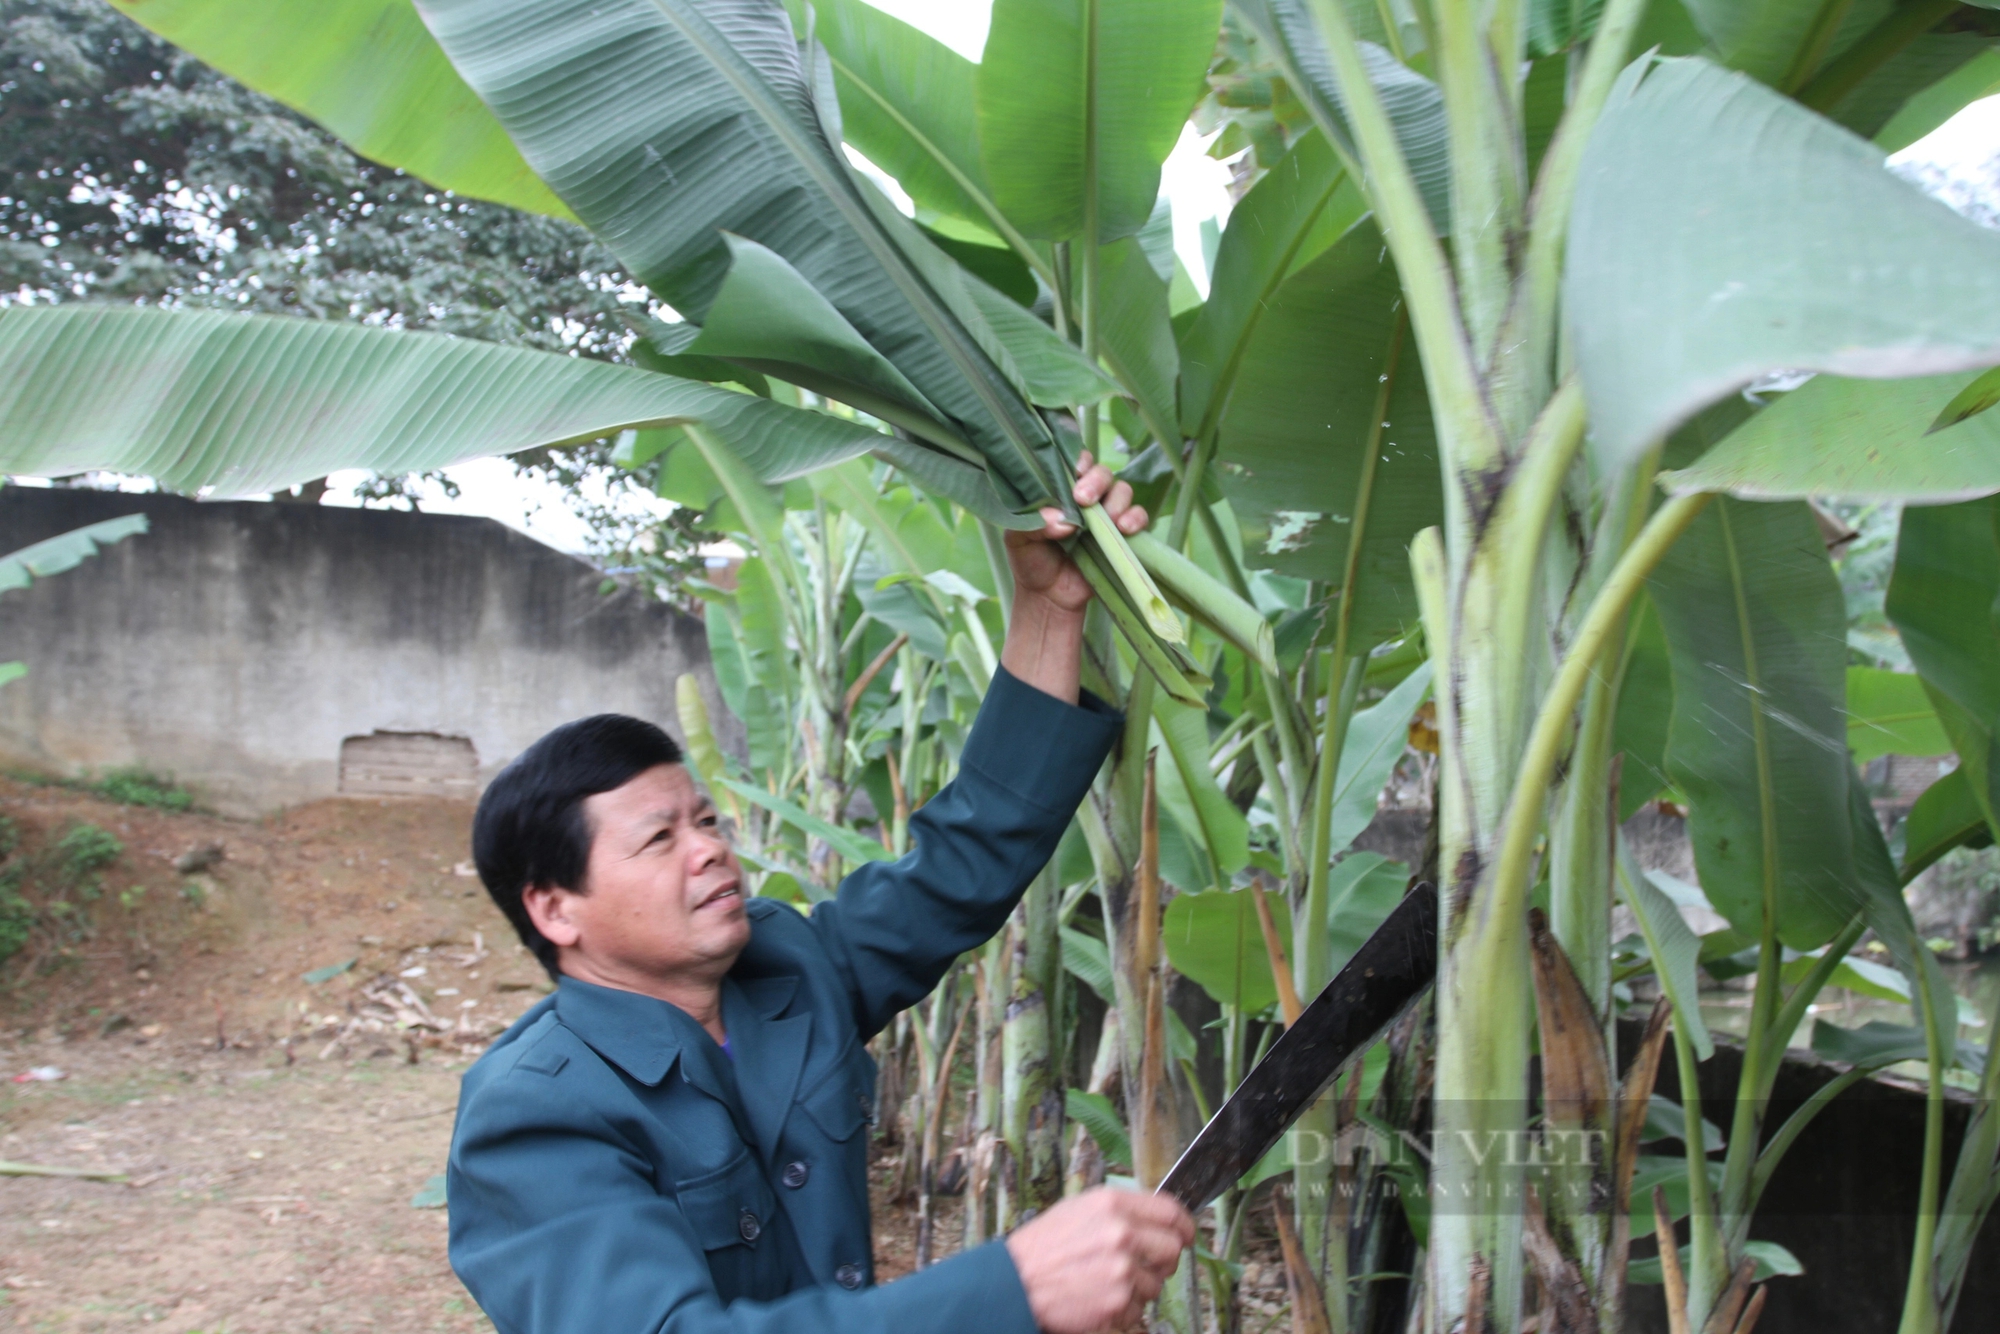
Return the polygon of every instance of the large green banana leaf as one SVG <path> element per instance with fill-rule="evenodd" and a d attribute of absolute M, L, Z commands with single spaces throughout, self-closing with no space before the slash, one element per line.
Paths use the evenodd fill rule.
<path fill-rule="evenodd" d="M 1702 887 L 1713 905 L 1741 930 L 1756 936 L 1774 903 L 1778 936 L 1793 949 L 1812 950 L 1838 932 L 1859 908 L 1848 808 L 1849 768 L 1844 721 L 1845 606 L 1813 516 L 1804 503 L 1751 503 L 1722 499 L 1710 505 L 1667 554 L 1649 587 L 1672 655 L 1674 706 L 1667 757 L 1669 772 L 1690 803 L 1689 828 Z"/>
<path fill-rule="evenodd" d="M 1028 235 L 1056 240 L 1082 237 L 1092 203 L 1097 209 L 1097 243 L 1137 234 L 1152 213 L 1159 190 L 1159 167 L 1172 150 L 1203 85 L 1221 23 L 1221 0 L 996 0 L 977 78 L 979 142 L 993 196 L 1010 220 Z"/>
<path fill-rule="evenodd" d="M 1443 99 L 1435 84 L 1374 43 L 1363 41 L 1363 58 L 1438 233 L 1449 232 L 1450 188 L 1449 146 Z M 1331 64 L 1310 9 L 1328 0 L 1240 0 L 1239 11 L 1278 56 L 1288 84 L 1306 107 L 1317 127 L 1338 147 L 1348 164 L 1358 161 Z"/>
<path fill-rule="evenodd" d="M 299 318 L 79 305 L 0 311 L 0 471 L 48 476 L 102 469 L 146 475 L 175 490 L 244 495 L 272 491 L 346 467 L 400 474 L 533 447 L 592 439 L 630 428 L 701 424 L 720 437 L 764 480 L 781 480 L 867 452 L 887 438 L 854 423 L 716 387 L 628 367 L 472 340 Z"/>
<path fill-rule="evenodd" d="M 1220 429 L 1218 478 L 1244 529 L 1250 564 L 1327 583 L 1348 599 L 1350 645 L 1357 651 L 1395 636 L 1418 619 L 1407 548 L 1416 532 L 1441 522 L 1443 503 L 1430 405 L 1413 339 L 1404 333 L 1398 282 L 1375 227 L 1364 223 L 1278 286 L 1250 335 Z M 1362 538 L 1353 588 L 1342 588 L 1351 537 L 1359 526 Z M 1374 442 L 1373 475 L 1363 494 Z M 1386 389 L 1387 412 L 1376 415 Z"/>
<path fill-rule="evenodd" d="M 1884 605 L 1928 690 L 1939 719 L 1959 754 L 1960 766 L 1990 829 L 2000 825 L 2000 708 L 2000 544 L 2000 498 L 1991 497 L 1954 505 L 1906 508 L 1902 517 L 1895 568 Z"/>
<path fill-rule="evenodd" d="M 746 238 L 725 235 L 732 261 L 708 322 L 686 349 L 688 354 L 718 358 L 764 371 L 821 393 L 828 393 L 889 419 L 907 418 L 945 434 L 947 447 L 956 446 L 974 458 L 970 445 L 958 440 L 935 407 L 781 256 Z"/>
<path fill-rule="evenodd" d="M 730 265 L 724 232 L 743 236 L 781 257 L 978 448 L 1010 508 L 1020 510 L 1064 498 L 1048 429 L 1032 407 L 1018 373 L 966 288 L 972 281 L 848 167 L 839 150 L 834 98 L 816 94 L 784 9 L 767 0 L 420 0 L 426 20 L 459 71 L 493 109 L 537 171 L 640 280 L 696 323 L 705 322 Z"/>
<path fill-rule="evenodd" d="M 974 90 L 979 66 L 915 28 L 861 0 L 811 0 L 811 34 L 828 52 L 847 141 L 891 176 L 920 205 L 994 229 L 997 211 L 980 157 Z M 786 0 L 798 31 L 806 31 L 806 0 Z"/>
<path fill-rule="evenodd" d="M 1745 76 L 1690 58 L 1636 63 L 1622 75 L 1586 150 L 1578 184 L 1564 283 L 1565 311 L 1590 408 L 1593 447 L 1609 465 L 1628 460 L 1703 406 L 1775 370 L 1815 370 L 1876 379 L 1941 374 L 2000 363 L 2000 236 L 1971 223 L 1882 168 L 1881 151 Z"/>
<path fill-rule="evenodd" d="M 1180 426 L 1186 437 L 1200 439 L 1214 430 L 1231 393 L 1250 340 L 1281 282 L 1336 242 L 1364 214 L 1366 201 L 1346 176 L 1327 138 L 1316 132 L 1305 135 L 1236 205 L 1216 251 L 1209 298 L 1192 320 L 1180 342 Z"/>
<path fill-rule="evenodd" d="M 361 155 L 457 193 L 555 217 L 570 218 L 568 207 L 530 170 L 510 138 L 437 47 L 410 0 L 112 0 L 116 9 L 219 71 L 319 121 Z"/>
<path fill-rule="evenodd" d="M 2000 490 L 2000 413 L 1984 412 L 1935 433 L 1930 430 L 1941 409 L 1980 374 L 1975 370 L 1889 381 L 1819 375 L 1751 417 L 1688 468 L 1663 474 L 1662 482 L 1675 492 L 1721 491 L 1747 498 L 1798 498 L 1820 496 L 1927 501 L 1968 499 Z"/>

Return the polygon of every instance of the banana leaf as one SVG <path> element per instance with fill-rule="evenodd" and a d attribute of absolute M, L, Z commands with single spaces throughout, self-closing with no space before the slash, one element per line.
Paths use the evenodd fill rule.
<path fill-rule="evenodd" d="M 1213 999 L 1243 1015 L 1256 1015 L 1276 1004 L 1278 992 L 1252 894 L 1255 890 L 1213 891 L 1177 895 L 1167 906 L 1161 928 L 1161 941 L 1174 970 L 1199 984 Z M 1290 951 L 1290 915 L 1280 906 L 1272 915 L 1281 943 Z"/>
<path fill-rule="evenodd" d="M 2000 51 L 1989 48 L 1928 87 L 1911 95 L 1886 123 L 1873 134 L 1873 142 L 1886 153 L 1895 153 L 1925 137 L 1971 103 L 2000 91 Z"/>
<path fill-rule="evenodd" d="M 509 136 L 438 48 L 410 0 L 112 0 L 118 11 L 230 77 L 318 121 L 365 158 L 409 172 L 441 189 L 567 220 L 571 212 L 525 163 Z"/>
<path fill-rule="evenodd" d="M 72 569 L 104 548 L 130 536 L 148 531 L 150 518 L 143 513 L 135 513 L 86 525 L 31 544 L 0 557 L 0 593 L 27 587 L 35 580 Z"/>
<path fill-rule="evenodd" d="M 1886 380 L 1973 370 L 2000 362 L 2000 236 L 1973 223 L 1884 169 L 1880 150 L 1749 77 L 1690 58 L 1632 64 L 1615 85 L 1581 163 L 1564 275 L 1563 302 L 1590 411 L 1592 448 L 1606 466 L 1625 463 L 1702 407 L 1776 370 L 1804 370 Z"/>
<path fill-rule="evenodd" d="M 1904 884 L 1952 850 L 1961 846 L 1977 848 L 1991 845 L 1994 838 L 1983 807 L 1975 797 L 1963 766 L 1939 778 L 1917 798 L 1903 824 L 1904 853 L 1900 876 Z"/>
<path fill-rule="evenodd" d="M 1328 933 L 1331 941 L 1327 969 L 1336 974 L 1380 926 L 1406 894 L 1410 871 L 1406 864 L 1369 851 L 1356 850 L 1335 862 L 1328 874 Z"/>
<path fill-rule="evenodd" d="M 461 75 L 483 97 L 537 172 L 640 280 L 690 320 L 706 325 L 728 294 L 731 234 L 777 256 L 972 446 L 1013 526 L 1034 526 L 1033 511 L 1046 504 L 1070 511 L 1069 468 L 1034 399 L 1075 400 L 1078 394 L 1051 394 L 1040 372 L 1077 363 L 1072 349 L 1013 302 L 966 273 L 846 163 L 830 66 L 817 45 L 800 46 L 782 6 L 748 0 L 420 0 L 423 17 Z M 928 490 L 969 461 L 934 439 L 910 443 L 896 461 Z M 1119 537 L 1093 536 L 1109 575 L 1123 584 L 1134 569 Z M 1149 589 L 1135 584 L 1127 589 L 1141 606 Z"/>
<path fill-rule="evenodd" d="M 1847 731 L 1849 748 L 1856 764 L 1863 764 L 1888 754 L 1919 757 L 1948 755 L 1952 749 L 1926 693 L 1922 679 L 1911 674 L 1866 667 L 1847 668 Z"/>
<path fill-rule="evenodd" d="M 1957 72 L 1995 50 L 1992 36 L 1974 32 L 1931 32 L 1920 35 L 1883 60 L 1836 101 L 1825 106 L 1829 119 L 1872 141 L 1913 99 L 1952 79 Z"/>
<path fill-rule="evenodd" d="M 1698 973 L 1700 943 L 1675 904 L 1637 863 L 1626 840 L 1620 836 L 1617 851 L 1617 892 L 1638 920 L 1660 986 L 1673 1008 L 1675 1023 L 1691 1043 L 1699 1060 L 1706 1060 L 1713 1055 L 1713 1043 L 1699 1007 L 1700 980 Z"/>
<path fill-rule="evenodd" d="M 1136 234 L 1151 216 L 1159 190 L 1159 168 L 1173 148 L 1198 96 L 1221 25 L 1221 0 L 996 0 L 977 78 L 979 148 L 994 198 L 1010 220 L 1029 236 L 1105 243 Z M 1086 215 L 1095 205 L 1098 235 L 1085 237 Z"/>
<path fill-rule="evenodd" d="M 1776 904 L 1775 930 L 1786 945 L 1799 950 L 1815 949 L 1839 931 L 1860 907 L 1849 812 L 1849 774 L 1844 719 L 1845 604 L 1810 510 L 1804 504 L 1755 504 L 1723 499 L 1712 503 L 1669 551 L 1649 587 L 1670 649 L 1675 703 L 1667 757 L 1668 771 L 1690 802 L 1689 830 L 1702 887 L 1713 906 L 1741 931 L 1758 936 L 1768 901 Z"/>
<path fill-rule="evenodd" d="M 1993 613 L 2000 596 L 2000 496 L 1951 505 L 1907 507 L 1901 520 L 1896 563 L 1884 605 L 1927 688 L 1938 717 L 1957 752 L 1969 791 L 1989 829 L 2000 828 L 2000 624 Z M 1989 413 L 1950 429 L 1957 432 L 1994 417 Z"/>
<path fill-rule="evenodd" d="M 1375 226 L 1364 222 L 1282 282 L 1250 334 L 1220 426 L 1217 479 L 1245 529 L 1248 564 L 1326 583 L 1350 601 L 1350 652 L 1396 638 L 1418 619 L 1407 548 L 1417 531 L 1443 522 L 1443 501 L 1434 425 L 1414 338 L 1404 328 L 1397 278 Z M 1363 530 L 1353 588 L 1343 588 L 1351 536 L 1358 524 Z"/>
<path fill-rule="evenodd" d="M 927 34 L 861 0 L 811 0 L 810 32 L 828 53 L 847 141 L 895 179 L 917 205 L 995 229 L 1002 224 L 980 157 L 975 92 L 979 66 Z M 808 30 L 805 0 L 786 0 L 797 32 Z"/>
<path fill-rule="evenodd" d="M 1968 499 L 2000 490 L 2000 414 L 1982 413 L 1934 430 L 1939 415 L 1964 388 L 1984 376 L 1979 371 L 1962 371 L 1947 375 L 1876 381 L 1821 374 L 1750 417 L 1688 468 L 1662 473 L 1662 482 L 1671 492 L 1720 491 L 1753 500 L 1828 496 L 1930 502 Z"/>
<path fill-rule="evenodd" d="M 1251 338 L 1281 283 L 1336 242 L 1363 214 L 1367 203 L 1343 171 L 1328 138 L 1315 131 L 1305 135 L 1236 205 L 1216 250 L 1209 296 L 1181 338 L 1179 351 L 1181 428 L 1186 437 L 1200 438 L 1214 429 L 1233 389 Z"/>
<path fill-rule="evenodd" d="M 1386 111 L 1435 228 L 1441 236 L 1450 232 L 1450 152 L 1443 96 L 1433 81 L 1396 59 L 1378 43 L 1364 38 L 1361 48 L 1364 64 Z M 1311 11 L 1314 5 L 1327 0 L 1241 0 L 1237 9 L 1276 55 L 1288 86 L 1304 105 L 1315 124 L 1340 151 L 1347 164 L 1359 162 L 1331 64 Z"/>
<path fill-rule="evenodd" d="M 1612 743 L 1619 758 L 1618 818 L 1621 824 L 1669 785 L 1664 766 L 1674 702 L 1673 682 L 1668 649 L 1658 616 L 1649 597 L 1642 591 L 1635 599 L 1629 614 L 1624 674 L 1620 680 Z"/>
<path fill-rule="evenodd" d="M 1332 815 L 1327 846 L 1330 855 L 1339 856 L 1374 820 L 1384 788 L 1406 750 L 1409 724 L 1431 688 L 1432 662 L 1425 661 L 1371 708 L 1358 711 L 1351 721 L 1340 757 L 1332 799 Z"/>
<path fill-rule="evenodd" d="M 747 801 L 764 808 L 810 836 L 821 839 L 846 861 L 856 864 L 894 859 L 894 855 L 879 842 L 857 831 L 832 824 L 810 814 L 796 804 L 750 784 L 725 777 L 720 780 L 720 785 Z"/>
<path fill-rule="evenodd" d="M 97 469 L 142 474 L 178 491 L 254 496 L 348 467 L 400 474 L 533 447 L 596 439 L 634 427 L 706 426 L 759 478 L 778 481 L 870 451 L 887 438 L 855 423 L 703 384 L 623 366 L 467 339 L 300 318 L 86 305 L 13 308 L 0 313 L 0 472 L 59 475 Z"/>

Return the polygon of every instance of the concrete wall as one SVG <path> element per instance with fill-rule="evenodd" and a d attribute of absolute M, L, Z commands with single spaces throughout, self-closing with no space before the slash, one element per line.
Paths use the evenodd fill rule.
<path fill-rule="evenodd" d="M 87 523 L 139 510 L 150 516 L 152 530 L 107 549 L 78 568 L 0 597 L 0 660 L 23 659 L 30 674 L 0 690 L 0 765 L 72 774 L 136 763 L 172 773 L 225 812 L 262 811 L 336 793 L 342 741 L 380 731 L 465 737 L 476 749 L 481 783 L 552 725 L 598 711 L 624 712 L 651 719 L 678 735 L 673 684 L 687 670 L 699 673 L 719 725 L 732 723 L 715 696 L 702 623 L 634 590 L 600 594 L 602 576 L 587 564 L 486 519 L 285 504 L 221 503 L 78 490 L 8 488 L 0 492 L 0 554 Z"/>

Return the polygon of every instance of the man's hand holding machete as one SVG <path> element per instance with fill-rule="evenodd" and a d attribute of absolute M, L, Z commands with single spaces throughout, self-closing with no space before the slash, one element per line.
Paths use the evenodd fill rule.
<path fill-rule="evenodd" d="M 466 1075 L 448 1172 L 452 1264 L 502 1334 L 846 1334 L 850 1331 L 1088 1334 L 1129 1324 L 1161 1288 L 1194 1235 L 1193 1219 L 1175 1198 L 1101 1189 L 1063 1201 L 1009 1235 L 888 1285 L 874 1286 L 868 1210 L 868 1134 L 875 1070 L 863 1044 L 935 986 L 955 958 L 995 933 L 1048 858 L 1123 726 L 1117 714 L 1079 689 L 1079 658 L 1090 588 L 1058 542 L 1075 530 L 1049 508 L 1042 531 L 1007 535 L 1015 594 L 1001 665 L 962 753 L 959 776 L 911 817 L 913 851 L 900 861 L 863 866 L 808 917 L 771 901 L 746 899 L 735 854 L 670 737 L 640 720 L 605 714 L 560 727 L 523 753 L 487 789 L 474 824 L 474 852 L 483 882 L 557 984 Z M 1078 505 L 1100 504 L 1128 535 L 1147 524 L 1128 487 L 1085 456 L 1074 494 Z"/>

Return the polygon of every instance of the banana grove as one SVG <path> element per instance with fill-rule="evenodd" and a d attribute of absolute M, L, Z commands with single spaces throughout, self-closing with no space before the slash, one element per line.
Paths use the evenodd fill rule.
<path fill-rule="evenodd" d="M 1749 1334 L 1788 1259 L 1757 1239 L 1757 1204 L 1774 1166 L 1833 1093 L 1769 1123 L 1778 1064 L 1829 985 L 1906 1000 L 1912 1024 L 1812 1030 L 1849 1082 L 1897 1061 L 1929 1070 L 1922 1198 L 1901 1329 L 1946 1330 L 2000 1166 L 1994 1063 L 1958 1041 L 1959 1001 L 1914 926 L 1902 890 L 1929 865 L 1997 828 L 2000 772 L 2000 241 L 1887 171 L 1882 160 L 2000 83 L 2000 13 L 1942 0 L 998 0 L 978 64 L 857 0 L 116 0 L 118 9 L 223 72 L 319 121 L 359 153 L 460 195 L 581 222 L 652 296 L 620 366 L 356 324 L 90 305 L 0 311 L 0 470 L 44 474 L 115 468 L 188 492 L 254 494 L 351 466 L 396 472 L 616 434 L 620 459 L 752 552 L 733 588 L 705 588 L 718 678 L 750 741 L 725 756 L 690 688 L 680 718 L 695 764 L 736 820 L 764 892 L 810 904 L 856 862 L 904 850 L 908 812 L 943 781 L 993 662 L 1009 596 L 998 534 L 1066 495 L 1081 450 L 1114 460 L 1163 520 L 1139 540 L 1092 527 L 1079 555 L 1098 592 L 1086 684 L 1126 710 L 1126 740 L 1013 925 L 882 1040 L 904 1161 L 931 1247 L 956 1061 L 976 1071 L 961 1153 L 973 1240 L 1112 1167 L 1154 1185 L 1203 1118 L 1417 878 L 1436 883 L 1445 909 L 1436 987 L 1215 1210 L 1158 1316 L 1180 1330 L 1237 1328 L 1236 1281 L 1253 1190 L 1278 1175 L 1296 1329 L 1601 1332 L 1622 1328 L 1631 1283 L 1662 1283 L 1675 1330 Z M 1887 611 L 1914 671 L 1886 673 L 1856 659 L 1816 497 L 1902 505 Z M 1158 173 L 1191 116 L 1236 160 L 1240 193 L 1200 297 L 1166 245 Z M 1702 973 L 1754 980 L 1736 1097 L 1704 1108 L 1696 1074 L 1715 1047 L 1697 1002 Z M 1642 868 L 1619 822 L 1663 793 L 1686 806 L 1699 888 Z M 1399 764 L 1434 814 L 1417 866 L 1351 848 Z M 1957 759 L 1886 835 L 1855 762 L 1890 752 Z M 1947 1080 L 1983 1080 L 1980 1109 L 1954 1163 L 1943 1152 Z M 1176 974 L 1206 990 L 1221 1018 L 1197 1035 L 1168 1002 Z M 849 147 L 901 186 L 907 213 L 850 162 Z M 1683 1105 L 1650 1098 L 1662 1061 L 1678 1066 Z M 1697 938 L 1681 903 L 1705 902 L 1728 927 Z M 1416 1163 L 1381 1148 L 1418 1130 L 1434 1151 Z M 1592 1146 L 1586 1153 L 1492 1153 L 1516 1142 Z"/>

